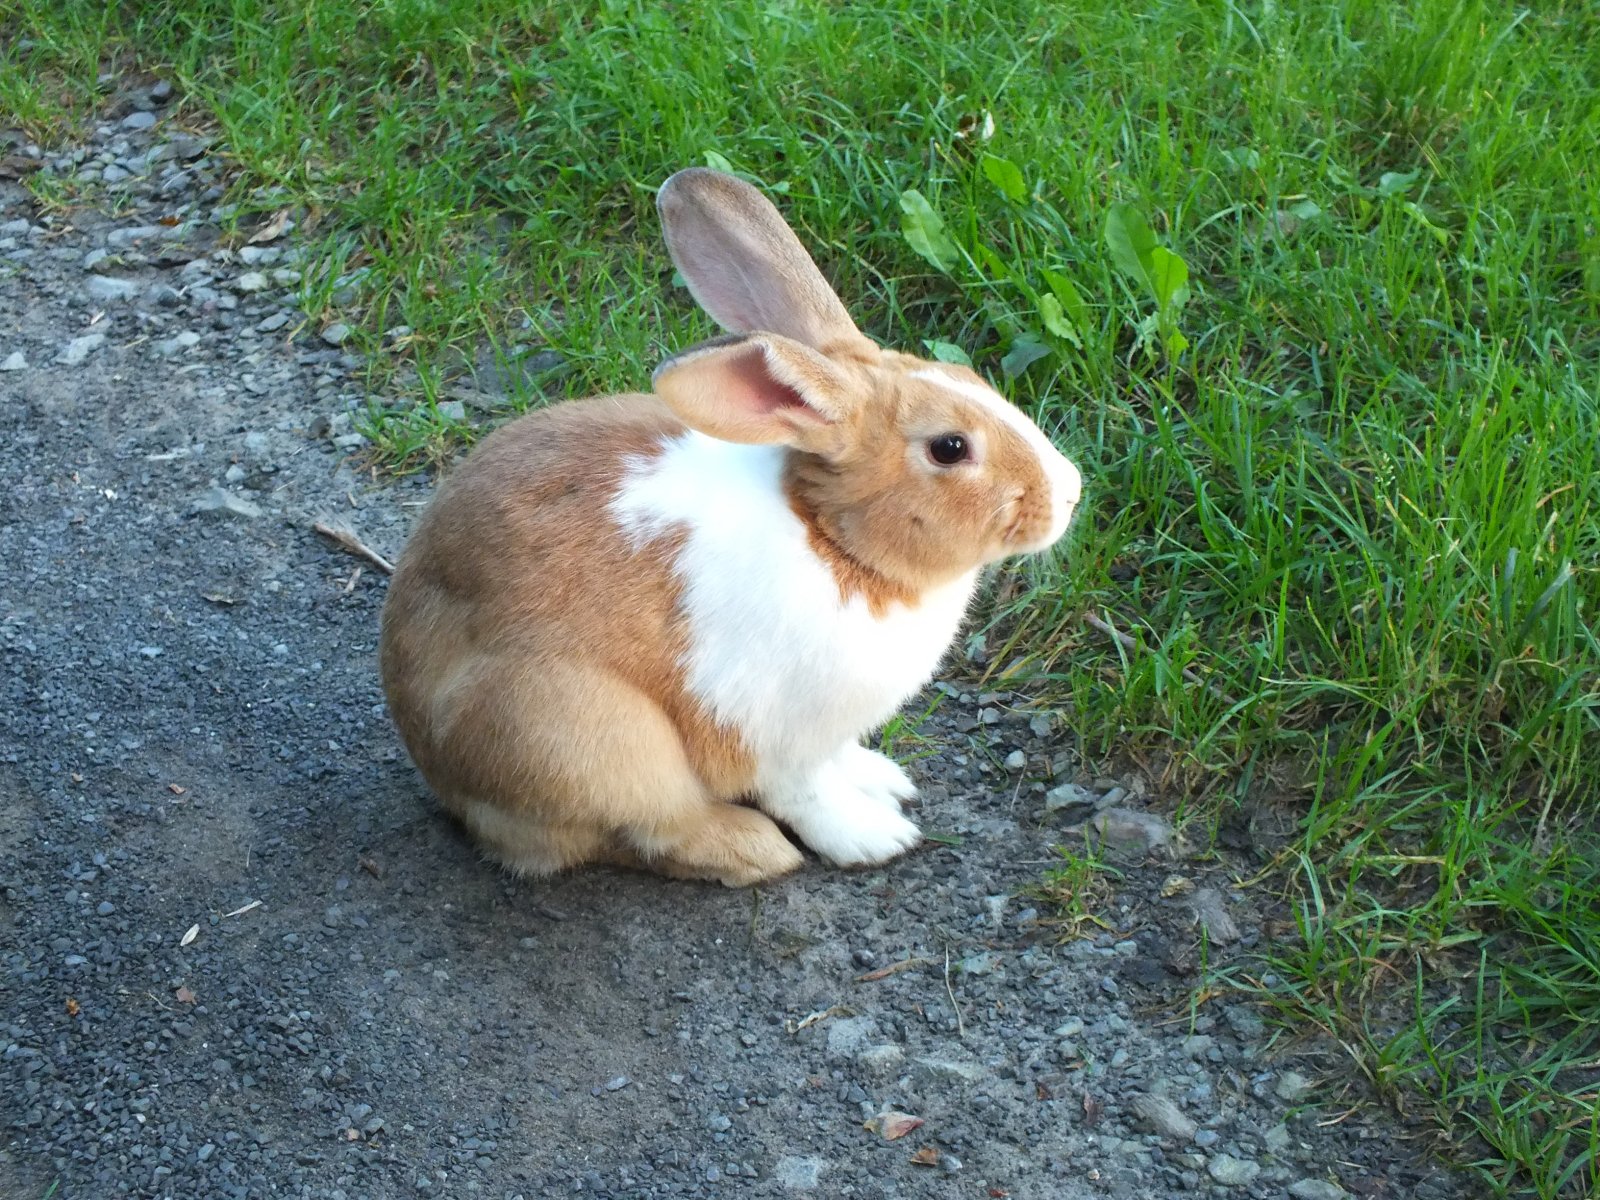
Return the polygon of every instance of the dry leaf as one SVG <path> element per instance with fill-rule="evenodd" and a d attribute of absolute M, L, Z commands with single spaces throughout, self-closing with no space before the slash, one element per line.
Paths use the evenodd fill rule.
<path fill-rule="evenodd" d="M 175 997 L 180 1003 L 193 1005 L 197 1001 L 197 997 L 194 992 L 186 986 L 181 986 L 176 990 Z"/>
<path fill-rule="evenodd" d="M 233 917 L 241 915 L 254 909 L 261 906 L 262 902 L 259 900 L 253 900 L 240 907 L 232 911 L 225 914 L 225 917 Z"/>
<path fill-rule="evenodd" d="M 1161 898 L 1170 898 L 1195 891 L 1195 884 L 1190 878 L 1175 874 L 1167 877 L 1163 882 L 1160 892 Z"/>
<path fill-rule="evenodd" d="M 293 225 L 289 209 L 282 209 L 277 212 L 259 229 L 248 239 L 251 244 L 260 244 L 275 240 L 285 234 Z"/>
<path fill-rule="evenodd" d="M 81 1011 L 79 1003 L 72 996 L 65 999 L 65 1006 L 67 1014 L 72 1017 L 77 1017 Z"/>
<path fill-rule="evenodd" d="M 895 1141 L 925 1124 L 922 1118 L 894 1110 L 889 1110 L 866 1121 L 863 1126 L 870 1132 L 877 1133 L 886 1141 Z"/>
<path fill-rule="evenodd" d="M 924 1146 L 913 1153 L 910 1160 L 914 1165 L 929 1166 L 938 1166 L 940 1159 L 940 1152 L 937 1148 L 930 1146 Z"/>
<path fill-rule="evenodd" d="M 195 940 L 200 931 L 200 924 L 194 924 L 185 932 L 180 940 L 180 946 L 187 946 Z"/>
<path fill-rule="evenodd" d="M 380 864 L 375 860 L 369 857 L 363 856 L 358 858 L 358 866 L 372 876 L 379 879 L 383 878 L 383 870 Z"/>
<path fill-rule="evenodd" d="M 1104 1105 L 1085 1090 L 1082 1099 L 1082 1103 L 1085 1124 L 1092 1126 L 1098 1124 L 1104 1110 Z"/>
<path fill-rule="evenodd" d="M 188 789 L 175 783 L 169 783 L 167 786 L 169 791 L 175 795 L 184 795 Z"/>
<path fill-rule="evenodd" d="M 855 977 L 855 983 L 881 980 L 904 970 L 919 966 L 931 964 L 934 960 L 926 957 L 911 957 Z"/>

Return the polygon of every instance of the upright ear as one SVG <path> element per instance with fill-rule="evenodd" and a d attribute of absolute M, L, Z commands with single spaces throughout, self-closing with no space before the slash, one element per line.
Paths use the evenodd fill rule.
<path fill-rule="evenodd" d="M 774 205 L 759 190 L 729 174 L 693 167 L 674 174 L 660 188 L 656 199 L 668 250 L 698 304 L 725 329 L 736 334 L 767 330 L 817 349 L 851 344 L 876 349 L 858 330 L 847 311 Z"/>
<path fill-rule="evenodd" d="M 809 347 L 782 336 L 764 333 L 751 336 L 726 336 L 687 350 L 663 362 L 652 376 L 655 391 L 688 426 L 716 439 L 744 444 L 782 444 L 829 458 L 836 457 L 849 443 L 859 405 L 852 395 L 852 382 L 843 369 Z"/>

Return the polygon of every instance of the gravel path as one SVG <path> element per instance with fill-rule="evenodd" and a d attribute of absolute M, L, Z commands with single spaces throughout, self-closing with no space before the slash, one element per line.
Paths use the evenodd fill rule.
<path fill-rule="evenodd" d="M 955 682 L 915 745 L 925 826 L 948 837 L 885 869 L 850 874 L 816 866 L 757 895 L 598 869 L 538 883 L 498 875 L 434 809 L 385 720 L 373 657 L 384 576 L 309 529 L 319 519 L 347 525 L 392 557 L 428 486 L 353 473 L 350 410 L 364 398 L 340 330 L 301 329 L 294 235 L 229 247 L 214 224 L 223 166 L 209 145 L 165 120 L 161 87 L 127 95 L 85 146 L 14 152 L 105 185 L 103 206 L 41 212 L 18 181 L 0 178 L 0 842 L 0 1196 L 77 1197 L 694 1196 L 1440 1198 L 1466 1196 L 1320 1046 L 1276 1044 L 1256 1009 L 1222 999 L 1189 1014 L 1204 920 L 1215 956 L 1248 951 L 1273 929 L 1229 883 L 1257 861 L 1244 844 L 1230 862 L 1190 858 L 1163 819 L 1173 799 L 1083 773 L 1068 742 L 1021 695 L 974 695 Z M 1104 933 L 1064 943 L 1027 896 L 1071 823 L 1094 817 L 1125 846 Z"/>

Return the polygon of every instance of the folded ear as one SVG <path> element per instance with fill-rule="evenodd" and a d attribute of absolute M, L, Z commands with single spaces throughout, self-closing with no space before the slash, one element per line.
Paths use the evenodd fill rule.
<path fill-rule="evenodd" d="M 693 167 L 674 174 L 658 190 L 657 205 L 668 250 L 698 304 L 724 328 L 733 333 L 772 331 L 814 348 L 841 347 L 876 350 L 875 346 L 859 332 L 844 306 L 773 204 L 758 189 L 726 173 Z"/>
<path fill-rule="evenodd" d="M 838 365 L 806 346 L 777 334 L 723 337 L 686 350 L 661 363 L 652 377 L 655 391 L 688 426 L 716 439 L 745 444 L 782 444 L 830 458 L 841 452 L 847 442 L 859 404 L 852 394 L 850 379 Z"/>

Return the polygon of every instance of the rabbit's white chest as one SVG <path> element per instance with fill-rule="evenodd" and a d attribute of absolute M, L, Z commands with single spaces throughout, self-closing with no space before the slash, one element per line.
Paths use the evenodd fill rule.
<path fill-rule="evenodd" d="M 809 547 L 806 528 L 790 509 L 781 491 L 782 449 L 728 444 L 691 433 L 670 443 L 658 457 L 636 463 L 612 505 L 613 515 L 638 546 L 670 532 L 683 531 L 686 538 L 677 564 L 689 637 L 685 666 L 688 687 L 717 719 L 738 729 L 765 765 L 799 764 L 831 754 L 881 723 L 929 679 L 959 626 L 974 585 L 970 576 L 924 596 L 917 608 L 896 608 L 876 618 L 861 597 L 842 602 L 836 578 Z"/>

